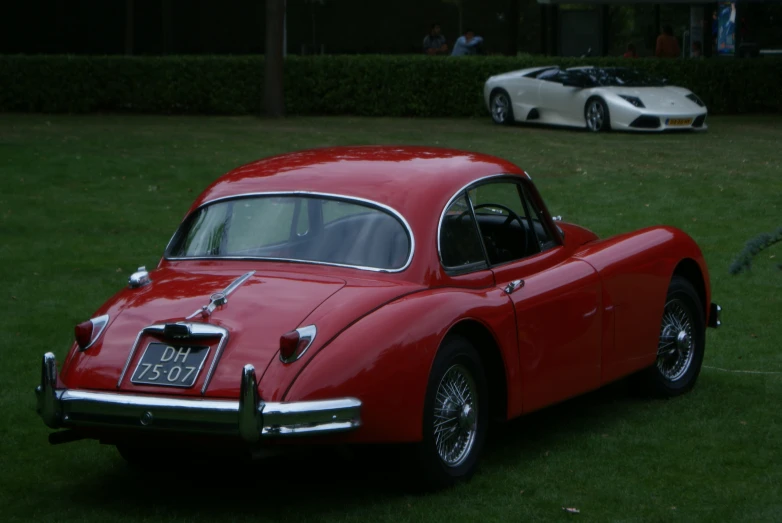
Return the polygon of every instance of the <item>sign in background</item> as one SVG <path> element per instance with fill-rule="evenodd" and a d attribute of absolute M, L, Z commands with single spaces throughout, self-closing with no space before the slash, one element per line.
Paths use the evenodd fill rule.
<path fill-rule="evenodd" d="M 736 2 L 730 2 L 720 1 L 718 4 L 718 12 L 717 53 L 720 55 L 734 55 L 735 51 L 736 7 Z"/>

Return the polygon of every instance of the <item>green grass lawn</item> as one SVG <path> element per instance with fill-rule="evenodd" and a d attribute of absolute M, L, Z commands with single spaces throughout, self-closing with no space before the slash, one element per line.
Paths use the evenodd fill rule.
<path fill-rule="evenodd" d="M 271 121 L 250 118 L 0 115 L 0 328 L 0 512 L 2 521 L 106 522 L 111 521 L 486 521 L 782 521 L 782 355 L 779 330 L 782 305 L 782 248 L 762 252 L 748 274 L 729 276 L 729 265 L 748 239 L 782 225 L 782 117 L 714 117 L 707 133 L 666 135 L 592 134 L 564 130 L 494 127 L 487 118 L 478 120 L 299 118 Z M 655 224 L 676 225 L 691 234 L 702 247 L 711 272 L 714 300 L 723 305 L 723 328 L 708 331 L 705 367 L 693 393 L 671 401 L 638 400 L 619 384 L 525 417 L 493 432 L 480 471 L 470 483 L 428 496 L 405 495 L 387 476 L 391 458 L 367 464 L 333 452 L 257 462 L 253 469 L 221 475 L 174 475 L 179 455 L 147 472 L 131 472 L 113 448 L 86 441 L 51 448 L 45 427 L 36 414 L 33 390 L 40 378 L 40 355 L 52 349 L 61 361 L 73 337 L 73 325 L 84 320 L 125 282 L 138 265 L 154 266 L 193 198 L 219 175 L 238 165 L 271 154 L 324 145 L 385 143 L 447 146 L 499 155 L 529 171 L 553 212 L 605 236 Z M 580 514 L 567 514 L 561 507 L 578 507 Z"/>

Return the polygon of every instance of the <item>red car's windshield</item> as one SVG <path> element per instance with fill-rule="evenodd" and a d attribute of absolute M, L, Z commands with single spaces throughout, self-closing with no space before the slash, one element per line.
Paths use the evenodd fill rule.
<path fill-rule="evenodd" d="M 401 270 L 407 265 L 411 256 L 412 238 L 402 219 L 390 211 L 370 203 L 327 196 L 297 195 L 258 195 L 222 200 L 202 207 L 190 215 L 177 232 L 165 254 L 168 259 L 197 258 L 256 258 L 334 264 L 378 270 Z"/>

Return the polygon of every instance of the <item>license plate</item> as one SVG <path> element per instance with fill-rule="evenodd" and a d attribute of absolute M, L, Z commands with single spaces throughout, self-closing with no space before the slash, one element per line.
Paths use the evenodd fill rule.
<path fill-rule="evenodd" d="M 209 346 L 193 346 L 171 345 L 152 341 L 146 348 L 131 378 L 131 382 L 135 384 L 142 384 L 181 387 L 186 388 L 193 386 L 209 352 Z"/>
<path fill-rule="evenodd" d="M 666 121 L 666 125 L 671 126 L 687 126 L 691 124 L 692 120 L 691 118 L 689 119 L 667 119 Z"/>

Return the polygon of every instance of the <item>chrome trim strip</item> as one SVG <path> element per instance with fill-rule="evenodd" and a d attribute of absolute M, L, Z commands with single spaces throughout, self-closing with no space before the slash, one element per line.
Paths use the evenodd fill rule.
<path fill-rule="evenodd" d="M 137 335 L 128 356 L 116 385 L 116 388 L 119 388 L 125 376 L 131 362 L 135 354 L 141 337 L 145 330 L 146 329 L 142 329 Z"/>
<path fill-rule="evenodd" d="M 263 411 L 263 435 L 294 435 L 351 430 L 360 426 L 359 414 L 361 406 L 361 401 L 354 398 L 342 398 L 329 400 L 280 403 L 267 403 Z"/>
<path fill-rule="evenodd" d="M 204 395 L 209 385 L 217 365 L 221 357 L 224 347 L 227 342 L 229 335 L 227 330 L 221 328 L 224 333 L 217 347 L 211 363 L 206 375 L 201 391 L 201 395 Z"/>
<path fill-rule="evenodd" d="M 240 286 L 256 273 L 252 270 L 244 274 L 240 277 L 235 280 L 228 286 L 221 292 L 226 298 Z"/>
<path fill-rule="evenodd" d="M 56 363 L 54 353 L 48 352 L 43 357 L 41 383 L 36 389 L 39 414 L 49 428 L 103 427 L 155 431 L 172 431 L 191 434 L 221 434 L 238 437 L 249 443 L 255 443 L 265 436 L 288 436 L 321 434 L 352 430 L 361 426 L 360 411 L 362 402 L 355 398 L 341 398 L 313 401 L 264 403 L 259 396 L 254 367 L 248 364 L 242 370 L 239 400 L 214 400 L 186 397 L 178 398 L 66 389 L 56 390 Z"/>
<path fill-rule="evenodd" d="M 459 198 L 468 188 L 474 185 L 490 179 L 506 177 L 512 179 L 515 177 L 521 177 L 520 175 L 508 173 L 498 173 L 473 180 L 468 183 L 455 192 L 443 208 L 441 212 L 437 227 L 437 252 L 441 267 L 446 270 L 459 270 L 461 266 L 451 267 L 447 267 L 443 261 L 441 251 L 441 236 L 442 224 L 446 213 L 455 200 Z M 489 262 L 486 258 L 484 268 L 489 268 Z M 481 239 L 482 248 L 485 255 L 485 249 L 483 246 L 483 240 Z M 468 200 L 471 210 L 473 204 Z"/>
<path fill-rule="evenodd" d="M 93 331 L 94 333 L 97 326 L 97 333 L 93 335 L 92 339 L 89 344 L 84 347 L 77 349 L 83 352 L 90 348 L 99 339 L 101 335 L 104 331 L 110 319 L 108 313 L 94 318 L 92 318 L 89 320 L 93 325 Z"/>
<path fill-rule="evenodd" d="M 193 411 L 204 411 L 213 410 L 223 412 L 238 412 L 237 402 L 218 400 L 200 400 L 154 397 L 156 396 L 127 395 L 120 393 L 101 393 L 88 391 L 67 389 L 58 392 L 58 399 L 62 402 L 80 402 L 99 403 L 105 405 L 113 405 L 150 408 L 156 407 L 173 408 L 171 409 L 181 408 Z"/>
<path fill-rule="evenodd" d="M 245 193 L 217 198 L 204 202 L 186 216 L 182 221 L 179 226 L 193 213 L 208 205 L 223 201 L 258 196 L 295 196 L 299 195 L 324 197 L 332 199 L 360 202 L 383 210 L 391 214 L 401 222 L 410 239 L 410 248 L 408 257 L 404 265 L 398 269 L 386 269 L 374 267 L 297 259 L 266 257 L 238 256 L 202 257 L 168 257 L 164 255 L 164 259 L 171 261 L 216 260 L 257 260 L 291 262 L 350 268 L 374 272 L 389 273 L 401 272 L 407 269 L 411 263 L 415 252 L 415 239 L 412 229 L 404 216 L 392 207 L 364 198 L 328 193 L 309 191 L 275 191 L 271 192 L 261 192 Z M 179 229 L 177 229 L 170 239 L 164 251 L 168 251 Z"/>

